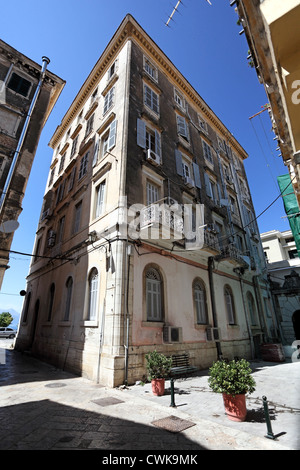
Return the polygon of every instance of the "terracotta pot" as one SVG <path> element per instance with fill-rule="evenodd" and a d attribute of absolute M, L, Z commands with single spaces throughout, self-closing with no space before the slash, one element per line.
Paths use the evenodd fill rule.
<path fill-rule="evenodd" d="M 153 394 L 157 396 L 161 396 L 164 394 L 165 388 L 165 380 L 164 378 L 161 378 L 157 379 L 152 379 L 151 383 L 152 385 L 152 390 Z"/>
<path fill-rule="evenodd" d="M 245 421 L 247 413 L 246 404 L 246 399 L 245 394 L 238 394 L 234 396 L 223 393 L 223 399 L 224 403 L 225 411 L 229 419 L 235 421 Z"/>

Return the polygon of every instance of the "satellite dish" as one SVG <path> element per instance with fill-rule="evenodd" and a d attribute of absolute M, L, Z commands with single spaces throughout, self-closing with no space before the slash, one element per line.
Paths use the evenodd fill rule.
<path fill-rule="evenodd" d="M 4 233 L 9 233 L 13 232 L 19 227 L 19 223 L 15 220 L 9 220 L 0 224 L 0 231 Z"/>

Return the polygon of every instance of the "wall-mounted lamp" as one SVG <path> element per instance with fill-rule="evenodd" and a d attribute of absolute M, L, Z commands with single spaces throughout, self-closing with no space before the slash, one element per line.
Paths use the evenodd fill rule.
<path fill-rule="evenodd" d="M 97 233 L 96 231 L 92 231 L 94 232 L 90 232 L 88 235 L 88 238 L 90 243 L 94 243 L 97 239 Z"/>

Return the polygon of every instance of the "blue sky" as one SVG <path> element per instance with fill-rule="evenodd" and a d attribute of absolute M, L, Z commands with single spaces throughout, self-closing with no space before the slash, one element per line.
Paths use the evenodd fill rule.
<path fill-rule="evenodd" d="M 212 6 L 205 0 L 184 0 L 184 5 L 180 5 L 168 28 L 164 25 L 177 2 L 166 0 L 84 0 L 54 0 L 44 3 L 39 0 L 16 0 L 12 2 L 0 0 L 1 14 L 1 39 L 38 63 L 44 54 L 50 58 L 49 70 L 64 79 L 67 83 L 42 133 L 23 203 L 23 211 L 19 219 L 20 226 L 15 233 L 12 250 L 28 253 L 32 251 L 52 154 L 48 142 L 87 76 L 126 14 L 130 13 L 164 52 L 243 146 L 249 155 L 245 165 L 257 217 L 280 194 L 276 180 L 278 175 L 287 173 L 273 141 L 274 135 L 271 131 L 271 122 L 266 111 L 259 116 L 250 120 L 251 116 L 260 111 L 267 101 L 263 86 L 259 84 L 255 71 L 247 65 L 248 48 L 245 37 L 239 35 L 241 27 L 236 24 L 237 16 L 229 0 L 211 0 Z M 0 312 L 9 308 L 21 311 L 23 300 L 19 295 L 19 291 L 26 288 L 26 279 L 31 258 L 11 253 L 10 268 L 6 273 L 0 294 Z M 274 229 L 283 230 L 289 229 L 281 198 L 257 220 L 261 232 Z"/>

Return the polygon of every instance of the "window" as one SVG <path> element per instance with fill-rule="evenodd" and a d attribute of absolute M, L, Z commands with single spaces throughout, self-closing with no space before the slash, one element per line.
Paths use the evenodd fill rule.
<path fill-rule="evenodd" d="M 66 153 L 64 153 L 61 157 L 59 169 L 59 173 L 63 170 L 64 166 L 65 159 L 66 155 Z"/>
<path fill-rule="evenodd" d="M 146 301 L 147 321 L 163 321 L 162 304 L 162 282 L 161 277 L 157 269 L 153 268 L 148 268 L 145 273 L 146 281 Z"/>
<path fill-rule="evenodd" d="M 147 195 L 146 193 L 147 200 L 146 204 L 147 206 L 155 203 L 159 200 L 159 187 L 153 183 L 147 180 L 146 189 Z"/>
<path fill-rule="evenodd" d="M 222 251 L 223 248 L 223 242 L 226 238 L 224 235 L 224 228 L 222 224 L 217 222 L 215 222 L 214 225 L 214 227 L 217 233 L 216 233 L 217 235 L 219 247 Z"/>
<path fill-rule="evenodd" d="M 178 115 L 176 116 L 177 120 L 177 130 L 178 134 L 186 140 L 188 141 L 189 140 L 188 127 L 186 119 L 183 116 L 179 115 Z"/>
<path fill-rule="evenodd" d="M 64 233 L 65 221 L 65 216 L 64 216 L 59 220 L 58 233 L 58 243 L 62 242 Z"/>
<path fill-rule="evenodd" d="M 157 80 L 157 69 L 145 56 L 144 58 L 144 69 L 156 82 Z"/>
<path fill-rule="evenodd" d="M 160 132 L 146 124 L 146 122 L 138 118 L 137 123 L 137 144 L 146 150 L 150 149 L 152 151 L 158 156 L 161 157 L 161 137 Z"/>
<path fill-rule="evenodd" d="M 55 169 L 54 167 L 51 171 L 50 178 L 49 177 L 49 182 L 48 186 L 50 186 L 53 182 L 54 177 L 55 173 Z"/>
<path fill-rule="evenodd" d="M 93 129 L 94 119 L 94 114 L 92 114 L 87 121 L 86 128 L 85 137 L 86 137 L 91 133 Z"/>
<path fill-rule="evenodd" d="M 192 178 L 191 163 L 184 159 L 182 160 L 183 170 L 183 176 L 187 178 Z"/>
<path fill-rule="evenodd" d="M 289 259 L 294 259 L 299 258 L 298 250 L 296 249 L 292 249 L 294 250 L 288 250 L 288 253 Z"/>
<path fill-rule="evenodd" d="M 251 325 L 257 325 L 257 318 L 255 304 L 253 296 L 250 292 L 247 293 L 247 297 L 248 309 L 249 309 Z"/>
<path fill-rule="evenodd" d="M 209 162 L 213 164 L 213 159 L 211 149 L 211 148 L 203 139 L 202 144 L 203 142 L 203 147 L 204 155 L 205 159 L 209 161 Z"/>
<path fill-rule="evenodd" d="M 158 95 L 149 87 L 150 86 L 144 85 L 144 102 L 151 110 L 157 114 L 159 114 L 159 100 Z"/>
<path fill-rule="evenodd" d="M 79 174 L 78 179 L 80 180 L 87 172 L 88 159 L 89 157 L 89 152 L 87 152 L 82 158 L 80 164 Z"/>
<path fill-rule="evenodd" d="M 230 203 L 230 207 L 232 214 L 236 215 L 237 216 L 238 214 L 236 200 L 231 196 L 229 196 Z"/>
<path fill-rule="evenodd" d="M 58 187 L 57 191 L 56 192 L 56 204 L 58 204 L 63 199 L 64 195 L 65 183 L 65 179 Z"/>
<path fill-rule="evenodd" d="M 92 321 L 96 319 L 97 312 L 97 308 L 98 286 L 98 272 L 96 268 L 93 268 L 91 272 L 89 278 L 89 298 L 88 311 L 88 315 L 87 320 L 88 320 Z"/>
<path fill-rule="evenodd" d="M 185 109 L 185 102 L 183 96 L 184 95 L 181 95 L 175 88 L 174 93 L 174 98 L 177 105 L 183 109 Z"/>
<path fill-rule="evenodd" d="M 55 289 L 55 285 L 56 284 L 52 283 L 49 290 L 48 310 L 48 314 L 47 321 L 50 322 L 51 320 L 53 307 L 54 299 Z"/>
<path fill-rule="evenodd" d="M 203 132 L 207 134 L 208 132 L 207 124 L 206 121 L 204 121 L 198 114 L 198 121 L 200 128 Z"/>
<path fill-rule="evenodd" d="M 146 127 L 146 149 L 151 149 L 154 153 L 156 149 L 155 142 L 155 133 L 153 130 Z"/>
<path fill-rule="evenodd" d="M 112 106 L 113 106 L 114 98 L 115 87 L 112 87 L 107 93 L 105 96 L 104 103 L 103 115 L 104 113 L 105 115 Z"/>
<path fill-rule="evenodd" d="M 24 323 L 27 322 L 27 321 L 29 310 L 31 298 L 31 292 L 28 292 L 27 297 L 26 295 L 26 300 L 23 316 L 23 320 L 22 320 Z"/>
<path fill-rule="evenodd" d="M 116 71 L 116 62 L 114 62 L 111 66 L 108 71 L 108 80 L 110 80 L 112 78 Z"/>
<path fill-rule="evenodd" d="M 193 288 L 194 298 L 194 302 L 196 314 L 196 318 L 197 324 L 207 324 L 208 322 L 207 310 L 206 295 L 205 287 L 202 281 L 198 280 L 197 279 L 194 283 Z"/>
<path fill-rule="evenodd" d="M 40 251 L 41 243 L 41 239 L 40 237 L 37 241 L 35 251 L 34 257 L 34 261 L 36 261 L 38 259 Z"/>
<path fill-rule="evenodd" d="M 73 168 L 69 176 L 68 177 L 68 189 L 67 189 L 69 193 L 72 190 L 74 183 L 76 171 L 76 167 L 73 167 Z"/>
<path fill-rule="evenodd" d="M 101 139 L 102 151 L 101 150 L 102 157 L 114 147 L 116 143 L 116 136 L 117 122 L 115 119 L 110 125 L 108 129 L 105 133 Z"/>
<path fill-rule="evenodd" d="M 96 191 L 96 200 L 95 217 L 100 217 L 98 216 L 102 215 L 104 208 L 104 202 L 105 188 L 106 182 L 104 181 L 97 186 Z"/>
<path fill-rule="evenodd" d="M 70 313 L 71 301 L 72 295 L 73 281 L 72 277 L 69 277 L 66 283 L 66 295 L 65 308 L 63 321 L 69 321 Z"/>
<path fill-rule="evenodd" d="M 75 206 L 74 219 L 73 230 L 73 234 L 77 233 L 79 231 L 81 215 L 82 205 L 82 201 Z"/>
<path fill-rule="evenodd" d="M 228 324 L 231 325 L 235 324 L 235 313 L 234 300 L 231 288 L 229 286 L 225 286 L 224 293 L 225 304 L 226 308 L 227 318 Z"/>
<path fill-rule="evenodd" d="M 15 73 L 12 73 L 12 74 L 9 81 L 7 85 L 7 89 L 8 88 L 25 97 L 27 97 L 29 91 L 31 86 L 31 82 L 22 77 Z"/>
<path fill-rule="evenodd" d="M 204 173 L 205 184 L 206 192 L 207 196 L 211 198 L 213 202 L 217 205 L 219 205 L 221 198 L 221 189 L 219 183 L 216 182 L 212 179 L 211 179 L 207 173 Z"/>
<path fill-rule="evenodd" d="M 72 156 L 76 153 L 78 141 L 78 134 L 73 141 L 72 145 L 71 150 L 70 158 L 72 158 Z"/>
<path fill-rule="evenodd" d="M 176 169 L 178 174 L 182 177 L 188 177 L 192 179 L 194 178 L 193 182 L 194 184 L 197 188 L 201 188 L 200 172 L 199 165 L 195 162 L 191 162 L 188 158 L 188 157 L 183 156 L 181 152 L 177 149 L 175 149 L 175 155 Z M 190 176 L 186 175 L 190 174 Z"/>

